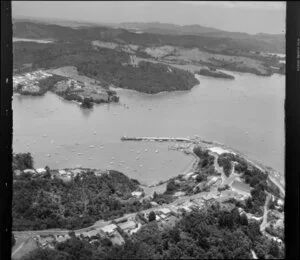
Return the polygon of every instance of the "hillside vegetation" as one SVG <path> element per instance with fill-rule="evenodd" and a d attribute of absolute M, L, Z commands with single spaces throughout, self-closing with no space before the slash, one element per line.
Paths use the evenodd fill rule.
<path fill-rule="evenodd" d="M 106 174 L 97 177 L 92 170 L 81 176 L 77 176 L 69 182 L 65 182 L 57 178 L 51 178 L 51 170 L 49 168 L 46 173 L 42 175 L 34 176 L 30 173 L 23 173 L 18 176 L 14 176 L 12 209 L 13 223 L 13 230 L 34 230 L 54 228 L 75 229 L 82 228 L 93 224 L 100 219 L 108 219 L 122 216 L 124 213 L 135 212 L 147 207 L 147 204 L 143 204 L 131 197 L 131 192 L 138 188 L 138 183 L 119 172 L 115 171 L 110 171 Z M 23 170 L 28 167 L 33 168 L 33 160 L 30 154 L 15 154 L 13 160 L 13 164 L 14 170 Z"/>
<path fill-rule="evenodd" d="M 16 43 L 14 46 L 14 67 L 18 72 L 22 72 L 22 65 L 30 63 L 32 70 L 40 68 L 48 69 L 66 66 L 73 66 L 77 67 L 79 73 L 89 77 L 100 81 L 103 86 L 107 86 L 111 84 L 121 88 L 131 89 L 148 93 L 157 93 L 163 91 L 186 90 L 190 89 L 199 82 L 192 73 L 180 69 L 174 68 L 170 69 L 169 66 L 162 64 L 155 64 L 148 62 L 140 62 L 138 66 L 133 66 L 129 63 L 130 57 L 127 53 L 109 49 L 95 49 L 91 44 L 79 43 L 64 43 L 40 44 L 28 42 L 24 43 Z"/>
<path fill-rule="evenodd" d="M 276 242 L 270 241 L 263 236 L 259 230 L 259 225 L 257 221 L 249 222 L 244 215 L 240 216 L 237 209 L 229 211 L 221 210 L 217 203 L 206 211 L 201 211 L 197 210 L 185 215 L 174 227 L 162 228 L 155 220 L 141 228 L 137 233 L 130 237 L 125 238 L 125 243 L 122 245 L 114 245 L 107 239 L 95 236 L 90 239 L 81 239 L 74 236 L 70 239 L 64 242 L 57 244 L 53 250 L 49 249 L 38 249 L 25 256 L 24 260 L 39 259 L 51 260 L 56 259 L 76 260 L 117 259 L 252 259 L 251 249 L 255 251 L 259 259 L 273 259 L 284 257 L 284 247 L 279 247 Z"/>

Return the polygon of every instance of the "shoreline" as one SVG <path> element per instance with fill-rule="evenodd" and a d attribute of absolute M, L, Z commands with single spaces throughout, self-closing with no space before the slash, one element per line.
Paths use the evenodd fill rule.
<path fill-rule="evenodd" d="M 259 170 L 267 172 L 268 176 L 268 177 L 280 190 L 283 194 L 284 197 L 285 195 L 285 185 L 281 184 L 282 180 L 281 180 L 277 177 L 276 177 L 274 173 L 278 173 L 281 178 L 283 175 L 281 172 L 277 171 L 271 167 L 255 161 L 256 160 L 249 159 L 246 155 L 241 152 L 226 145 L 213 140 L 212 141 L 208 140 L 205 140 L 198 136 L 190 139 L 186 138 L 174 138 L 168 137 L 170 138 L 162 137 L 163 138 L 155 137 L 137 137 L 138 140 L 135 140 L 135 138 L 129 138 L 131 142 L 132 141 L 157 141 L 161 142 L 161 140 L 164 140 L 164 142 L 168 142 L 168 140 L 173 142 L 177 139 L 181 140 L 180 142 L 192 143 L 194 147 L 194 145 L 201 145 L 201 143 L 204 147 L 208 148 L 212 146 L 217 146 L 235 153 L 240 156 L 244 158 L 247 161 L 253 166 L 259 169 Z M 192 165 L 196 162 L 194 160 L 194 162 Z M 179 148 L 178 151 L 180 151 Z"/>

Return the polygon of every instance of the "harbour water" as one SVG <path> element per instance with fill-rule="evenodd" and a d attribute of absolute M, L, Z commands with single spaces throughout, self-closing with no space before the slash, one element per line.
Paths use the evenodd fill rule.
<path fill-rule="evenodd" d="M 189 91 L 166 92 L 153 95 L 122 89 L 117 90 L 120 100 L 119 104 L 114 103 L 97 105 L 91 110 L 82 110 L 76 103 L 63 100 L 54 94 L 48 93 L 42 97 L 34 97 L 14 95 L 13 100 L 13 121 L 14 125 L 13 140 L 13 152 L 31 152 L 35 158 L 35 167 L 65 168 L 78 166 L 95 168 L 120 170 L 132 178 L 139 179 L 142 183 L 151 184 L 167 179 L 184 171 L 191 163 L 193 158 L 173 150 L 168 150 L 168 143 L 146 142 L 123 142 L 119 139 L 123 136 L 139 136 L 192 137 L 197 134 L 202 138 L 223 143 L 245 154 L 251 158 L 284 173 L 284 115 L 285 77 L 277 74 L 270 77 L 261 77 L 245 73 L 230 73 L 235 76 L 235 80 L 216 79 L 199 76 L 200 84 Z"/>

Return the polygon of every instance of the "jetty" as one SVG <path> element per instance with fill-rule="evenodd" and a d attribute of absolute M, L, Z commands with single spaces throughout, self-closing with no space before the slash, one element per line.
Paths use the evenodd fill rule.
<path fill-rule="evenodd" d="M 120 140 L 125 141 L 149 141 L 166 142 L 171 142 L 169 141 L 178 142 L 194 142 L 190 139 L 186 138 L 181 138 L 163 137 L 128 137 L 124 136 L 120 138 L 122 139 Z"/>
<path fill-rule="evenodd" d="M 197 136 L 193 138 L 185 137 L 187 138 L 175 137 L 130 137 L 124 136 L 120 138 L 123 141 L 147 141 L 166 142 L 185 142 L 197 144 L 198 143 L 202 143 L 210 145 L 216 145 L 223 146 L 223 145 L 214 141 L 211 141 L 205 140 Z"/>

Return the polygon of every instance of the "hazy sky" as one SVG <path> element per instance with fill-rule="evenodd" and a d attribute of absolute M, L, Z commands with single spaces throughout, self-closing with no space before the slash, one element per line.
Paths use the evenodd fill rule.
<path fill-rule="evenodd" d="M 115 23 L 126 22 L 147 22 L 156 21 L 164 23 L 171 23 L 183 25 L 190 24 L 197 24 L 201 25 L 229 31 L 235 31 L 251 33 L 285 33 L 285 15 L 286 6 L 285 2 L 244 2 L 230 1 L 224 2 L 194 1 L 153 2 L 149 1 L 132 2 L 128 1 L 121 2 L 115 1 L 95 1 L 91 2 L 71 1 L 66 2 L 62 1 L 48 1 L 44 2 L 40 1 L 14 1 L 12 4 L 12 12 L 13 18 L 23 17 L 38 18 L 49 18 L 73 20 L 78 21 Z"/>

